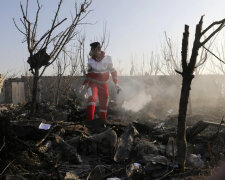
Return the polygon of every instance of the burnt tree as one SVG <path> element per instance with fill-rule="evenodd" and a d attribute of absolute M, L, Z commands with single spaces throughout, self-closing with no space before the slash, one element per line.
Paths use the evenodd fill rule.
<path fill-rule="evenodd" d="M 40 78 L 43 74 L 48 66 L 52 64 L 57 58 L 63 49 L 78 33 L 78 26 L 82 24 L 82 22 L 90 11 L 86 11 L 91 4 L 91 0 L 83 0 L 79 6 L 76 2 L 75 5 L 75 14 L 72 18 L 70 23 L 62 30 L 59 31 L 58 28 L 60 26 L 68 19 L 66 18 L 59 20 L 59 12 L 62 6 L 63 0 L 59 0 L 58 6 L 49 29 L 41 36 L 37 36 L 37 29 L 39 21 L 39 15 L 41 7 L 38 0 L 37 1 L 37 9 L 34 22 L 29 19 L 29 11 L 28 13 L 29 5 L 29 0 L 27 0 L 24 8 L 20 2 L 20 7 L 22 14 L 22 18 L 19 19 L 22 25 L 22 29 L 17 25 L 14 19 L 12 19 L 18 31 L 24 35 L 27 45 L 29 54 L 28 63 L 30 67 L 30 70 L 33 75 L 32 99 L 31 102 L 31 112 L 35 114 L 37 107 L 37 92 L 38 82 Z"/>
<path fill-rule="evenodd" d="M 187 147 L 186 136 L 186 118 L 188 102 L 191 86 L 192 79 L 194 78 L 194 71 L 196 67 L 196 63 L 198 55 L 199 49 L 203 47 L 207 42 L 223 28 L 225 24 L 225 19 L 218 21 L 214 22 L 206 28 L 207 29 L 202 30 L 203 21 L 203 17 L 202 15 L 199 22 L 196 26 L 195 33 L 195 37 L 191 54 L 189 62 L 187 61 L 188 57 L 188 48 L 189 30 L 189 26 L 185 24 L 185 29 L 183 34 L 182 47 L 181 55 L 182 57 L 181 61 L 182 63 L 182 72 L 176 70 L 176 72 L 180 74 L 182 77 L 182 84 L 180 100 L 179 105 L 178 126 L 177 127 L 177 150 L 178 148 L 177 160 L 179 164 L 182 171 L 184 171 L 186 159 L 186 151 Z M 209 32 L 210 29 L 212 31 L 207 35 L 205 34 Z M 215 26 L 219 26 L 213 30 L 212 30 Z M 204 36 L 204 40 L 201 41 L 201 40 Z"/>

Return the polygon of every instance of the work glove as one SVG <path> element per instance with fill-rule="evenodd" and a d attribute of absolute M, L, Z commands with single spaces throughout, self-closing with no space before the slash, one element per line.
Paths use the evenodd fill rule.
<path fill-rule="evenodd" d="M 116 83 L 115 88 L 118 95 L 119 93 L 122 89 L 118 84 L 117 84 Z"/>
<path fill-rule="evenodd" d="M 81 84 L 80 91 L 81 93 L 87 86 L 87 84 L 83 84 L 82 86 Z"/>

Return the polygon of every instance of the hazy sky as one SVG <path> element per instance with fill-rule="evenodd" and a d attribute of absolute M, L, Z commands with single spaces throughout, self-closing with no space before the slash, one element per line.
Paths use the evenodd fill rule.
<path fill-rule="evenodd" d="M 119 0 L 94 0 L 90 8 L 93 10 L 86 19 L 85 22 L 96 23 L 95 25 L 86 25 L 84 28 L 87 38 L 86 47 L 89 47 L 89 44 L 94 38 L 99 36 L 102 32 L 103 26 L 103 22 L 107 22 L 107 27 L 110 32 L 110 43 L 106 53 L 110 54 L 113 58 L 114 64 L 118 64 L 121 60 L 121 66 L 130 68 L 130 62 L 131 56 L 136 57 L 135 62 L 142 61 L 137 57 L 142 57 L 142 54 L 150 54 L 152 50 L 156 51 L 160 49 L 160 45 L 164 40 L 164 30 L 176 43 L 181 44 L 181 39 L 184 27 L 184 23 L 190 25 L 190 31 L 193 35 L 195 27 L 199 20 L 201 15 L 205 15 L 204 20 L 204 25 L 206 26 L 213 21 L 225 18 L 225 0 Z M 26 43 L 22 44 L 23 36 L 15 29 L 12 18 L 15 18 L 19 23 L 19 18 L 21 14 L 18 0 L 1 0 L 0 5 L 0 35 L 1 39 L 0 48 L 0 73 L 4 73 L 7 71 L 24 71 L 24 62 L 26 62 L 28 56 L 26 47 Z M 40 0 L 40 2 L 43 6 L 40 19 L 39 31 L 43 32 L 47 29 L 56 8 L 58 0 Z M 73 11 L 73 4 L 74 0 L 65 0 L 61 13 L 62 16 L 70 16 Z M 35 0 L 30 0 L 31 14 L 31 18 L 36 9 Z M 27 0 L 21 0 L 23 3 Z"/>

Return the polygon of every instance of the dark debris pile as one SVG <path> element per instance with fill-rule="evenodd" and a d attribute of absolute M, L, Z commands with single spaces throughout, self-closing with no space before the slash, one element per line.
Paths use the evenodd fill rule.
<path fill-rule="evenodd" d="M 211 169 L 217 165 L 219 161 L 223 159 L 225 155 L 225 126 L 221 123 L 213 123 L 204 116 L 192 116 L 188 117 L 188 125 L 187 134 L 188 146 L 187 169 L 184 173 L 179 172 L 179 167 L 176 161 L 176 122 L 177 116 L 170 116 L 166 120 L 162 121 L 151 119 L 143 114 L 129 112 L 115 106 L 109 106 L 108 122 L 105 128 L 97 129 L 87 128 L 84 124 L 86 111 L 72 101 L 68 101 L 67 105 L 60 108 L 44 103 L 39 105 L 39 113 L 35 115 L 30 115 L 27 106 L 22 106 L 2 105 L 0 108 L 1 112 L 0 119 L 2 130 L 0 134 L 2 138 L 0 141 L 0 179 L 72 179 L 76 180 L 81 179 L 98 180 L 102 179 L 115 180 L 125 180 L 174 179 L 203 178 L 210 175 Z M 41 123 L 44 125 L 51 125 L 49 129 L 45 130 L 39 127 Z"/>

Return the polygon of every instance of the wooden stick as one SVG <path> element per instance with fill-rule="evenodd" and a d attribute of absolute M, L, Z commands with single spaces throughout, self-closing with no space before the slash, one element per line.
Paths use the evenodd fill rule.
<path fill-rule="evenodd" d="M 207 48 L 204 46 L 203 47 L 203 48 L 213 55 L 215 57 L 221 62 L 224 64 L 225 64 L 225 61 L 222 60 L 216 55 Z"/>
<path fill-rule="evenodd" d="M 9 163 L 4 169 L 0 175 L 1 177 L 7 169 L 15 160 L 15 159 Z"/>
<path fill-rule="evenodd" d="M 2 150 L 5 146 L 5 135 L 3 138 L 3 144 L 1 148 L 0 149 L 0 153 Z"/>

